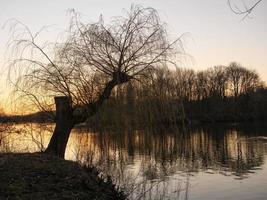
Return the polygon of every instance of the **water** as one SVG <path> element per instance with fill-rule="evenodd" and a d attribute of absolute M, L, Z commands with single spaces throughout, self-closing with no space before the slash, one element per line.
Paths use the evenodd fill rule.
<path fill-rule="evenodd" d="M 67 148 L 66 159 L 77 160 L 86 164 L 94 164 L 102 171 L 104 177 L 108 174 L 128 195 L 130 199 L 244 199 L 267 199 L 267 137 L 267 127 L 263 125 L 217 126 L 194 128 L 184 131 L 177 128 L 146 130 L 135 130 L 103 131 L 93 132 L 84 128 L 76 128 L 72 133 Z M 50 138 L 53 125 L 27 124 L 29 125 L 17 125 L 9 130 L 2 132 L 0 150 L 18 152 L 33 151 L 44 149 Z"/>

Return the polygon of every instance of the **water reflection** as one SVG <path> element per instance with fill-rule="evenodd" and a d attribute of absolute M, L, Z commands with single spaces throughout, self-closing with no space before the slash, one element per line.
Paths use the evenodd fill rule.
<path fill-rule="evenodd" d="M 256 174 L 261 169 L 265 171 L 265 161 L 267 153 L 267 149 L 266 140 L 257 136 L 267 136 L 267 132 L 265 128 L 245 127 L 240 128 L 236 127 L 217 127 L 204 127 L 191 129 L 186 131 L 182 131 L 178 128 L 149 130 L 131 130 L 109 131 L 92 132 L 84 128 L 76 128 L 71 135 L 67 150 L 67 159 L 77 160 L 85 164 L 93 164 L 99 167 L 104 173 L 112 176 L 113 180 L 129 194 L 129 198 L 134 199 L 189 199 L 192 192 L 200 180 L 199 175 L 203 177 L 207 178 L 211 175 L 214 177 L 222 176 L 227 177 L 232 181 L 239 180 L 243 180 Z M 48 142 L 53 125 L 35 125 L 31 126 L 17 127 L 25 131 L 22 133 L 2 134 L 1 150 L 3 151 L 8 145 L 8 150 L 17 151 L 35 151 L 38 149 L 44 149 Z M 259 179 L 262 183 L 266 184 L 266 179 Z"/>
<path fill-rule="evenodd" d="M 75 145 L 77 159 L 88 162 L 104 163 L 108 169 L 113 165 L 120 167 L 140 162 L 144 168 L 144 172 L 149 171 L 154 171 L 145 173 L 148 179 L 152 179 L 167 176 L 178 171 L 196 172 L 206 170 L 211 170 L 225 172 L 232 172 L 232 174 L 245 178 L 245 175 L 263 164 L 266 151 L 265 141 L 248 139 L 259 135 L 255 134 L 245 134 L 234 129 L 208 129 L 200 128 L 183 133 L 176 129 L 151 131 L 147 130 L 115 132 L 104 132 L 87 134 L 89 133 L 83 129 L 76 129 L 75 140 L 79 142 Z"/>
<path fill-rule="evenodd" d="M 247 178 L 252 174 L 260 170 L 266 158 L 267 148 L 265 141 L 255 138 L 266 135 L 265 129 L 261 130 L 232 128 L 216 127 L 210 127 L 208 128 L 198 128 L 183 132 L 177 128 L 165 130 L 126 130 L 122 131 L 93 133 L 89 134 L 87 130 L 81 129 L 76 130 L 76 141 L 81 145 L 75 145 L 77 151 L 75 155 L 77 159 L 87 163 L 91 163 L 100 167 L 102 171 L 112 175 L 119 185 L 125 186 L 131 192 L 130 185 L 139 185 L 139 194 L 141 194 L 149 188 L 153 187 L 152 194 L 156 192 L 156 195 L 148 195 L 147 199 L 154 199 L 160 195 L 165 194 L 169 194 L 159 199 L 177 199 L 177 195 L 183 199 L 187 199 L 190 187 L 194 188 L 194 176 L 202 172 L 208 174 L 229 176 L 239 180 Z M 145 181 L 146 188 L 141 190 L 142 185 Z M 157 187 L 152 185 L 157 182 Z M 133 178 L 133 182 L 129 183 Z"/>

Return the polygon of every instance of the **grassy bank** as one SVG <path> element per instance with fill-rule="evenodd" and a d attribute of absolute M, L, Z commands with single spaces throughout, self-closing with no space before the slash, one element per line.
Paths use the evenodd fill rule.
<path fill-rule="evenodd" d="M 72 161 L 68 161 L 51 156 L 39 153 L 30 154 L 32 153 L 16 154 L 11 153 L 9 154 L 0 154 L 0 199 L 69 199 L 97 199 L 101 200 L 108 199 L 124 199 L 123 194 L 115 189 L 115 187 L 110 180 L 105 181 L 99 177 L 96 169 L 92 167 L 84 167 Z"/>

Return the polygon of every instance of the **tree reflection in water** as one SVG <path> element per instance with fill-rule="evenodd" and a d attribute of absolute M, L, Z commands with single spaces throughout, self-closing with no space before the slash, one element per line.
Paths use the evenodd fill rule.
<path fill-rule="evenodd" d="M 232 177 L 235 179 L 244 179 L 249 177 L 263 166 L 267 153 L 267 146 L 265 141 L 260 136 L 267 136 L 266 128 L 252 127 L 232 127 L 208 126 L 210 127 L 193 128 L 182 132 L 179 128 L 159 129 L 103 131 L 94 132 L 84 128 L 77 128 L 72 132 L 67 149 L 67 159 L 77 160 L 82 163 L 88 165 L 94 164 L 102 171 L 104 177 L 110 175 L 119 187 L 128 193 L 130 199 L 188 199 L 192 188 L 196 187 L 195 177 L 200 173 L 211 174 L 219 174 Z M 12 133 L 14 134 L 2 132 L 0 150 L 3 151 L 34 151 L 43 149 L 47 144 L 49 140 L 51 129 L 53 125 L 44 125 L 36 124 L 34 125 L 17 125 L 17 130 Z"/>
<path fill-rule="evenodd" d="M 129 193 L 132 199 L 137 199 L 142 196 L 142 199 L 178 199 L 176 198 L 187 199 L 191 185 L 190 182 L 198 172 L 221 174 L 227 176 L 232 176 L 237 179 L 242 179 L 247 178 L 250 173 L 254 173 L 264 162 L 264 157 L 267 151 L 266 146 L 262 140 L 250 140 L 249 138 L 258 136 L 264 134 L 253 129 L 253 133 L 237 128 L 224 128 L 216 126 L 217 127 L 199 128 L 195 128 L 184 132 L 177 128 L 168 129 L 140 130 L 102 131 L 98 133 L 89 133 L 84 129 L 76 129 L 74 134 L 77 145 L 72 145 L 76 147 L 75 159 L 87 164 L 93 164 L 99 167 L 101 171 L 111 175 L 116 183 Z"/>

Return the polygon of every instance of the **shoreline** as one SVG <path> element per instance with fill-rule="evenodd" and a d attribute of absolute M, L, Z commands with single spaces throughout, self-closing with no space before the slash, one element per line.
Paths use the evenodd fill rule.
<path fill-rule="evenodd" d="M 121 200 L 125 199 L 125 195 L 120 191 L 118 190 L 111 180 L 105 180 L 97 175 L 100 173 L 93 167 L 83 166 L 76 162 L 62 159 L 42 153 L 0 153 L 0 199 L 45 199 L 97 199 L 101 200 L 108 199 L 116 199 Z"/>

